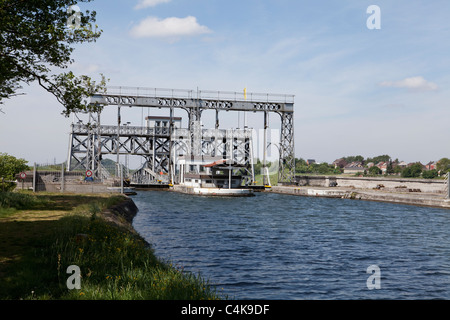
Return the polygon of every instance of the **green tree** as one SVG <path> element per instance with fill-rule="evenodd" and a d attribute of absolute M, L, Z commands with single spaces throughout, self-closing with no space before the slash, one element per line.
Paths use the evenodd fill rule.
<path fill-rule="evenodd" d="M 437 170 L 441 172 L 441 174 L 443 174 L 449 171 L 450 171 L 450 159 L 446 158 L 443 158 L 438 161 L 436 166 Z"/>
<path fill-rule="evenodd" d="M 438 171 L 435 169 L 431 169 L 433 170 L 423 171 L 422 176 L 423 178 L 428 179 L 432 179 L 437 177 L 438 175 Z"/>
<path fill-rule="evenodd" d="M 356 155 L 358 156 L 352 156 L 342 157 L 347 163 L 356 162 L 364 162 L 364 157 L 360 155 Z"/>
<path fill-rule="evenodd" d="M 372 166 L 368 171 L 370 175 L 378 175 L 382 174 L 382 170 L 378 167 L 376 166 Z"/>
<path fill-rule="evenodd" d="M 30 168 L 27 165 L 27 161 L 23 159 L 18 159 L 13 156 L 9 155 L 5 153 L 0 153 L 0 181 L 2 184 L 0 191 L 2 190 L 9 191 L 15 188 L 15 183 L 9 183 L 7 182 L 3 183 L 3 179 L 9 181 L 15 180 L 15 175 Z"/>
<path fill-rule="evenodd" d="M 420 177 L 421 174 L 423 169 L 422 170 L 422 165 L 419 163 L 415 163 L 409 167 L 403 168 L 401 176 L 404 177 L 409 177 L 411 178 Z"/>
<path fill-rule="evenodd" d="M 374 162 L 372 163 L 376 164 L 380 162 L 389 162 L 391 158 L 389 155 L 381 155 L 371 158 L 367 158 L 366 163 Z"/>
<path fill-rule="evenodd" d="M 22 83 L 29 84 L 35 81 L 43 88 L 55 96 L 58 101 L 64 106 L 63 114 L 67 116 L 72 112 L 85 111 L 98 111 L 102 108 L 98 105 L 90 105 L 87 98 L 95 92 L 104 88 L 106 81 L 103 75 L 99 85 L 86 76 L 76 76 L 71 72 L 53 74 L 52 70 L 66 68 L 72 63 L 71 54 L 74 50 L 73 45 L 82 43 L 95 41 L 100 35 L 102 31 L 93 31 L 96 16 L 95 12 L 81 12 L 78 7 L 71 7 L 80 2 L 91 2 L 91 0 L 0 0 L 0 101 L 17 95 Z"/>

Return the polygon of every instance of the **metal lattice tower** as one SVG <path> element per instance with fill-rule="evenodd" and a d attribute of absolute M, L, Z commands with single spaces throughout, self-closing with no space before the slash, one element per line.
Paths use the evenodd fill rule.
<path fill-rule="evenodd" d="M 294 123 L 293 119 L 294 105 L 294 95 L 245 93 L 233 92 L 209 91 L 121 87 L 108 87 L 105 92 L 98 93 L 91 97 L 91 102 L 104 106 L 118 106 L 118 126 L 108 126 L 100 125 L 100 115 L 90 115 L 90 125 L 72 124 L 71 143 L 69 154 L 69 161 L 75 162 L 72 167 L 82 167 L 93 171 L 96 177 L 102 177 L 101 154 L 132 154 L 141 155 L 146 158 L 146 165 L 139 171 L 141 176 L 147 173 L 150 180 L 155 179 L 159 169 L 170 174 L 171 153 L 175 142 L 181 147 L 179 139 L 172 137 L 173 132 L 180 133 L 179 128 L 175 128 L 173 118 L 174 109 L 182 109 L 186 111 L 189 117 L 188 126 L 183 144 L 194 155 L 200 156 L 205 154 L 226 153 L 227 148 L 238 150 L 242 158 L 251 158 L 250 137 L 231 137 L 230 131 L 219 129 L 219 112 L 224 111 L 242 111 L 260 113 L 264 113 L 264 131 L 268 128 L 268 113 L 277 113 L 281 118 L 279 149 L 279 182 L 289 183 L 294 181 L 295 168 L 294 137 Z M 164 108 L 170 110 L 169 125 L 165 132 L 157 132 L 151 128 L 137 127 L 123 127 L 120 122 L 120 107 Z M 215 110 L 216 116 L 215 131 L 210 129 L 201 129 L 200 123 L 203 110 Z"/>

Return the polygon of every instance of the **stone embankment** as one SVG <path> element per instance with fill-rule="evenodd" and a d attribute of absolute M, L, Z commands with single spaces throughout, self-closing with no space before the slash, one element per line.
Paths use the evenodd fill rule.
<path fill-rule="evenodd" d="M 303 196 L 319 197 L 349 199 L 388 202 L 393 203 L 434 207 L 445 208 L 450 208 L 450 200 L 446 199 L 445 184 L 443 180 L 436 183 L 431 183 L 425 180 L 420 181 L 390 180 L 376 180 L 372 179 L 364 181 L 358 178 L 359 187 L 352 186 L 323 186 L 317 185 L 313 186 L 309 185 L 297 186 L 275 186 L 265 191 L 270 192 L 294 195 Z M 320 179 L 315 179 L 321 183 L 324 183 L 324 176 Z M 306 178 L 302 181 L 312 181 Z"/>
<path fill-rule="evenodd" d="M 101 212 L 101 215 L 105 220 L 117 225 L 125 228 L 131 232 L 136 234 L 136 232 L 132 226 L 133 219 L 139 211 L 136 205 L 132 199 L 126 196 L 126 199 L 118 204 L 108 209 Z"/>

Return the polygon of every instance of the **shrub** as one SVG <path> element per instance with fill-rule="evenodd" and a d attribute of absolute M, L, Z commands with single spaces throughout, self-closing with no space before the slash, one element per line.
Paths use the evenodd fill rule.
<path fill-rule="evenodd" d="M 422 173 L 422 177 L 426 179 L 432 179 L 437 177 L 438 175 L 438 171 L 436 169 L 432 169 L 434 170 L 425 171 Z"/>
<path fill-rule="evenodd" d="M 420 163 L 416 163 L 412 165 L 412 166 L 404 168 L 402 171 L 401 176 L 404 177 L 412 177 L 410 178 L 420 177 L 420 176 L 422 172 L 422 166 Z"/>

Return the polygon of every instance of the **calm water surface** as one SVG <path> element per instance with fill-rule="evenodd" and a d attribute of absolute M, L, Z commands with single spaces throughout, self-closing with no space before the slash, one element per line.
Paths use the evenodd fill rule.
<path fill-rule="evenodd" d="M 259 193 L 255 198 L 214 198 L 194 196 L 164 191 L 143 191 L 132 197 L 140 210 L 133 223 L 136 230 L 152 244 L 157 255 L 189 271 L 200 274 L 218 287 L 219 291 L 234 299 L 277 299 L 282 300 L 305 299 L 450 299 L 450 210 L 341 199 L 330 199 Z M 381 271 L 381 289 L 369 290 L 366 283 L 369 276 L 366 269 L 371 265 L 378 265 Z"/>

